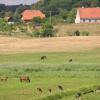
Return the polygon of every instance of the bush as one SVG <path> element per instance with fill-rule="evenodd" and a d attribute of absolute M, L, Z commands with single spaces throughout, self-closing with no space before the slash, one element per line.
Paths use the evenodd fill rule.
<path fill-rule="evenodd" d="M 80 36 L 80 32 L 81 31 L 77 30 L 74 32 L 74 36 Z"/>
<path fill-rule="evenodd" d="M 83 37 L 84 36 L 89 36 L 90 33 L 87 31 L 85 31 L 81 33 Z"/>
<path fill-rule="evenodd" d="M 43 37 L 53 37 L 53 30 L 49 28 L 45 29 L 44 28 L 41 32 L 40 36 Z"/>
<path fill-rule="evenodd" d="M 20 32 L 24 32 L 22 33 L 27 32 L 27 29 L 23 26 L 19 26 L 19 28 Z"/>
<path fill-rule="evenodd" d="M 33 36 L 36 37 L 40 37 L 40 31 L 33 31 Z"/>
<path fill-rule="evenodd" d="M 100 86 L 96 86 L 96 90 L 100 90 Z"/>
<path fill-rule="evenodd" d="M 86 94 L 94 92 L 95 91 L 91 88 L 84 88 L 79 91 L 83 94 Z"/>
<path fill-rule="evenodd" d="M 36 17 L 32 20 L 33 24 L 37 25 L 41 25 L 42 23 L 42 19 L 40 17 Z"/>
<path fill-rule="evenodd" d="M 54 36 L 53 31 L 53 26 L 50 24 L 45 24 L 47 25 L 43 25 L 43 30 L 41 32 L 40 36 L 43 37 L 53 37 Z"/>
<path fill-rule="evenodd" d="M 67 32 L 69 36 L 89 36 L 90 33 L 87 31 L 79 32 L 81 31 L 77 30 L 75 31 L 69 31 Z"/>
<path fill-rule="evenodd" d="M 38 30 L 34 31 L 33 34 L 35 37 L 53 37 L 54 35 L 54 33 L 53 26 L 48 24 L 49 25 L 45 25 L 41 28 L 43 29 L 39 31 Z"/>

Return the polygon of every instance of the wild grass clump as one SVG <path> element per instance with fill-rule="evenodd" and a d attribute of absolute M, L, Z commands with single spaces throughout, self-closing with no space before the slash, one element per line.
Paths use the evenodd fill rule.
<path fill-rule="evenodd" d="M 74 94 L 76 92 L 74 91 L 69 91 L 67 92 L 61 92 L 53 94 L 49 96 L 47 96 L 43 98 L 39 99 L 40 100 L 59 100 L 63 98 L 64 97 L 70 96 Z"/>
<path fill-rule="evenodd" d="M 93 93 L 95 89 L 94 87 L 89 87 L 91 88 L 84 88 L 80 89 L 80 91 L 79 92 L 83 94 Z"/>

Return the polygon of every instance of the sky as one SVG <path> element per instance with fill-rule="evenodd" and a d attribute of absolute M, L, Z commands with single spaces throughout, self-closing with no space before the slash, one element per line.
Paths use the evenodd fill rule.
<path fill-rule="evenodd" d="M 31 4 L 37 1 L 38 0 L 0 0 L 1 5 L 2 4 L 11 5 L 24 4 Z"/>

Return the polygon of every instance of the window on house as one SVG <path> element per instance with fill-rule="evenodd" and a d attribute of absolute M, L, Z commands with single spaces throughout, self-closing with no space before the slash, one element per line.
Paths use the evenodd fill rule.
<path fill-rule="evenodd" d="M 83 22 L 85 22 L 85 19 L 83 19 Z"/>
<path fill-rule="evenodd" d="M 91 19 L 89 19 L 90 24 L 91 23 Z"/>
<path fill-rule="evenodd" d="M 95 22 L 97 22 L 97 19 L 95 19 Z"/>

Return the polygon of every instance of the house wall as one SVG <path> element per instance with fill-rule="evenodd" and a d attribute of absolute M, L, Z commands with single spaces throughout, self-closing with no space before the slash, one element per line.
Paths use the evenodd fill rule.
<path fill-rule="evenodd" d="M 76 24 L 81 22 L 79 13 L 79 9 L 77 9 L 77 12 L 75 22 Z"/>
<path fill-rule="evenodd" d="M 80 23 L 100 23 L 100 19 L 80 19 Z"/>

